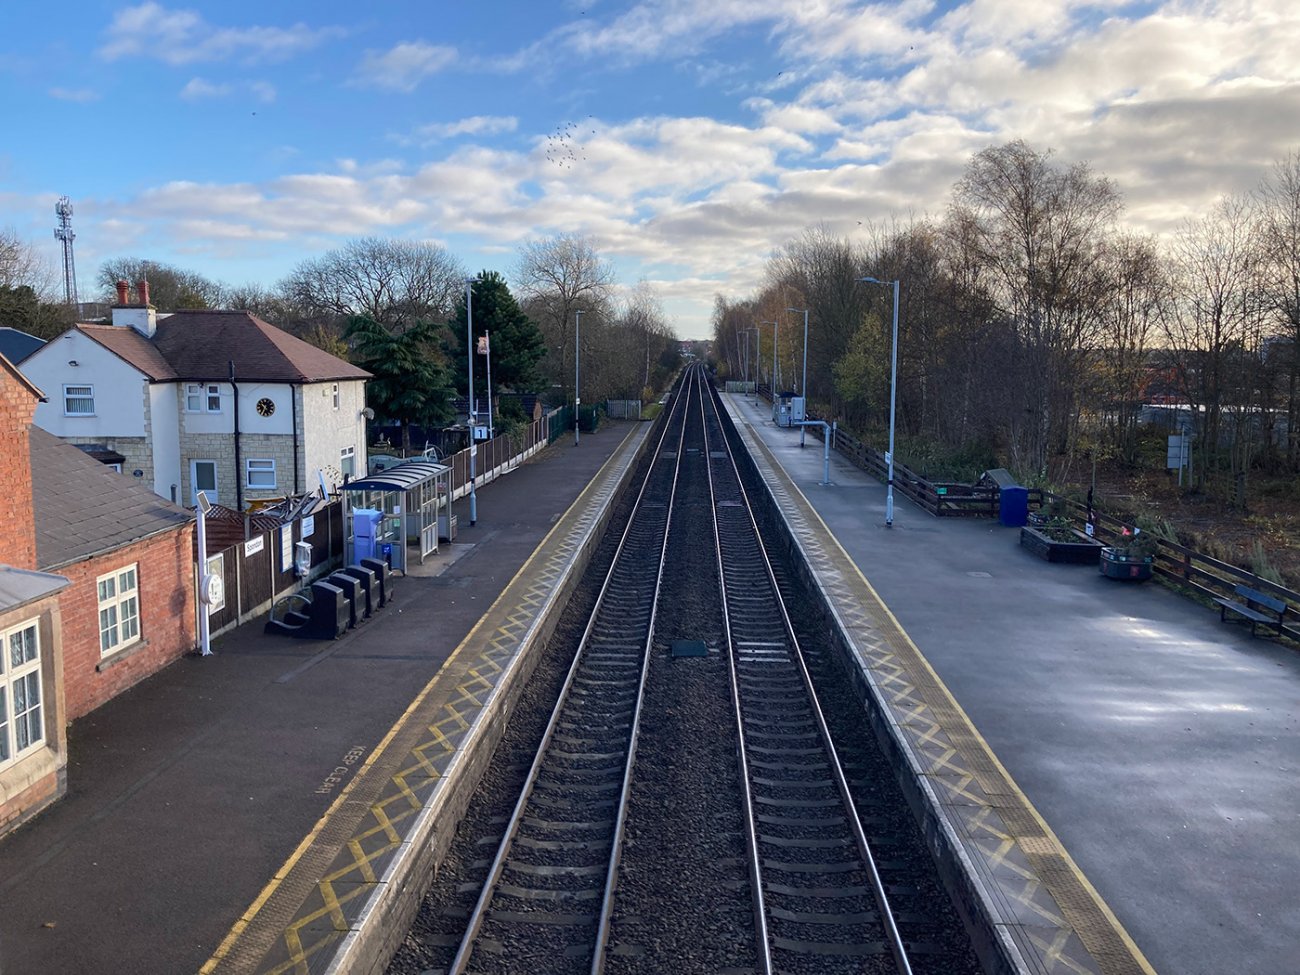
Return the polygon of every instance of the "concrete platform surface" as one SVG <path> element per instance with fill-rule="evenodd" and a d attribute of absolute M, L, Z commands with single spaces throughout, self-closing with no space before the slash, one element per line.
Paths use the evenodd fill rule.
<path fill-rule="evenodd" d="M 613 455 L 624 451 L 646 425 L 609 424 L 576 447 L 563 438 L 530 461 L 478 491 L 478 525 L 469 528 L 467 502 L 458 502 L 460 533 L 454 545 L 396 582 L 396 601 L 336 642 L 315 642 L 263 635 L 259 620 L 215 641 L 212 658 L 186 657 L 71 726 L 68 795 L 35 820 L 0 842 L 0 972 L 4 975 L 195 973 L 223 946 L 230 948 L 232 924 L 246 931 L 262 924 L 267 945 L 292 921 L 299 904 L 281 908 L 285 916 L 268 918 L 273 887 L 310 859 L 330 821 L 326 814 L 388 740 L 416 698 Z"/>
<path fill-rule="evenodd" d="M 1221 621 L 1216 613 L 1153 583 L 1138 585 L 1105 579 L 1094 567 L 1048 564 L 1018 547 L 1018 531 L 978 519 L 937 519 L 897 496 L 894 527 L 884 527 L 885 487 L 832 454 L 831 487 L 822 487 L 822 443 L 811 436 L 800 450 L 798 430 L 779 429 L 749 397 L 727 396 L 727 401 L 802 492 L 914 644 L 1139 950 L 1132 964 L 1169 975 L 1300 973 L 1300 652 Z"/>

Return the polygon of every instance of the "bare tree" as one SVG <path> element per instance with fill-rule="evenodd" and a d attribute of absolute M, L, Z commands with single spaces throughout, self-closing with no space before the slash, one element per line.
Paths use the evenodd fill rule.
<path fill-rule="evenodd" d="M 552 383 L 573 390 L 573 331 L 575 312 L 583 310 L 582 341 L 584 356 L 601 323 L 611 318 L 610 294 L 614 281 L 613 268 L 598 256 L 590 239 L 573 235 L 561 235 L 525 244 L 521 249 L 514 273 L 516 288 L 526 313 L 538 326 L 547 342 L 548 354 L 544 363 Z"/>
<path fill-rule="evenodd" d="M 1290 471 L 1300 470 L 1300 151 L 1296 151 L 1277 163 L 1256 194 L 1260 220 L 1259 225 L 1267 301 L 1276 334 L 1269 337 L 1269 349 L 1276 349 L 1285 357 L 1285 392 L 1287 431 L 1285 460 Z"/>
<path fill-rule="evenodd" d="M 1100 256 L 1123 205 L 1110 180 L 1094 175 L 1084 163 L 1062 168 L 1051 163 L 1050 153 L 1038 152 L 1019 140 L 977 153 L 956 188 L 953 219 L 971 232 L 982 263 L 992 277 L 992 293 L 1017 330 L 1028 365 L 1022 420 L 1013 429 L 1012 451 L 1026 468 L 1045 470 L 1049 454 L 1068 445 L 1079 414 L 1078 391 L 1089 351 L 1099 336 L 1104 281 L 1099 272 Z"/>
<path fill-rule="evenodd" d="M 307 325 L 334 324 L 338 320 L 361 315 L 399 334 L 418 322 L 446 321 L 454 312 L 456 300 L 463 290 L 466 270 L 445 248 L 432 243 L 371 237 L 355 239 L 321 257 L 301 262 L 278 286 L 283 300 L 299 309 Z"/>
<path fill-rule="evenodd" d="M 27 286 L 42 300 L 54 301 L 54 274 L 50 263 L 39 254 L 31 244 L 25 241 L 11 228 L 0 229 L 0 288 L 12 289 Z"/>
<path fill-rule="evenodd" d="M 1179 295 L 1167 325 L 1167 337 L 1184 393 L 1194 416 L 1201 415 L 1197 443 L 1208 463 L 1202 465 L 1200 476 L 1203 481 L 1207 466 L 1213 473 L 1223 470 L 1221 447 L 1225 442 L 1235 445 L 1230 460 L 1232 473 L 1244 476 L 1249 459 L 1235 457 L 1236 431 L 1225 430 L 1225 414 L 1235 427 L 1252 399 L 1243 383 L 1250 369 L 1247 360 L 1257 353 L 1262 295 L 1256 270 L 1258 257 L 1251 208 L 1246 198 L 1228 197 L 1221 200 L 1205 219 L 1185 223 L 1174 246 L 1174 264 Z M 1244 485 L 1236 491 L 1239 502 L 1244 502 Z"/>
<path fill-rule="evenodd" d="M 225 304 L 226 290 L 222 284 L 194 271 L 147 259 L 125 257 L 111 259 L 101 264 L 96 280 L 102 300 L 109 304 L 116 302 L 115 286 L 118 281 L 125 280 L 134 287 L 141 280 L 148 280 L 151 303 L 163 311 L 173 311 L 189 309 L 220 308 Z"/>

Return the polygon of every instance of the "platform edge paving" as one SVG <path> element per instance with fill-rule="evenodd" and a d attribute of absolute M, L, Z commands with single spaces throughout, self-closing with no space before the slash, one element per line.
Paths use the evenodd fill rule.
<path fill-rule="evenodd" d="M 526 684 L 538 649 L 546 643 L 568 596 L 577 585 L 613 511 L 614 502 L 644 449 L 651 424 L 638 424 L 632 430 L 526 560 L 501 593 L 363 763 L 362 768 L 236 924 L 200 975 L 236 975 L 327 972 L 344 974 L 381 972 L 414 918 L 425 891 L 506 723 L 495 718 L 507 712 Z"/>
<path fill-rule="evenodd" d="M 771 501 L 789 529 L 789 543 L 813 585 L 822 593 L 863 683 L 876 736 L 903 762 L 900 776 L 960 912 L 976 932 L 976 948 L 984 965 L 1003 973 L 1096 973 L 1100 975 L 1156 975 L 1152 967 L 1001 763 L 945 685 L 765 443 L 724 396 L 730 414 L 766 485 Z"/>

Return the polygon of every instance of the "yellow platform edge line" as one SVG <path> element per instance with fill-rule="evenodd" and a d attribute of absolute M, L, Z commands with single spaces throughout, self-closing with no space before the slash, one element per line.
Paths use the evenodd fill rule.
<path fill-rule="evenodd" d="M 441 675 L 474 641 L 488 618 L 502 601 L 506 599 L 515 583 L 530 568 L 540 552 L 565 523 L 567 518 L 584 500 L 612 464 L 621 457 L 628 442 L 639 429 L 634 425 L 566 511 L 561 515 L 462 641 L 439 667 L 437 671 L 371 752 L 351 779 L 246 910 L 234 924 L 207 962 L 200 969 L 198 975 L 210 975 L 229 954 L 240 938 L 301 859 L 328 825 L 337 811 L 348 799 L 360 781 L 371 769 L 436 686 Z"/>
<path fill-rule="evenodd" d="M 1146 975 L 1158 975 L 1118 918 L 1070 855 L 1063 844 L 1014 779 L 921 650 L 869 581 L 789 473 L 763 441 L 754 433 L 753 439 L 768 455 L 768 461 L 782 472 L 790 489 L 798 495 L 804 505 L 844 557 L 868 591 L 875 599 L 924 667 L 954 710 L 966 724 L 970 733 L 1006 781 L 1012 792 L 1038 824 L 1062 861 L 1089 895 L 1100 912 Z M 739 419 L 752 430 L 753 426 L 747 417 L 740 415 Z"/>

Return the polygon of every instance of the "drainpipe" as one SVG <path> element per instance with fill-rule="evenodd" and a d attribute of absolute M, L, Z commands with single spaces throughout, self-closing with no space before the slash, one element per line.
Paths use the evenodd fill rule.
<path fill-rule="evenodd" d="M 234 439 L 235 482 L 236 496 L 236 510 L 243 512 L 243 483 L 241 475 L 241 451 L 239 417 L 239 391 L 235 381 L 235 365 L 233 360 L 229 360 L 229 381 L 233 391 Z"/>
<path fill-rule="evenodd" d="M 294 496 L 301 494 L 299 468 L 299 440 L 297 428 L 297 395 L 299 387 L 290 385 L 291 399 L 291 416 L 293 451 L 293 470 Z"/>

